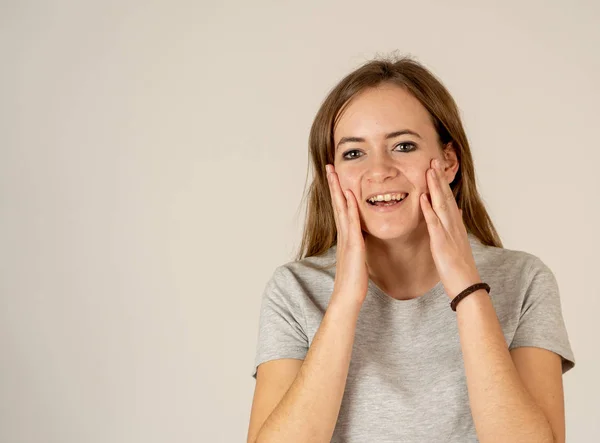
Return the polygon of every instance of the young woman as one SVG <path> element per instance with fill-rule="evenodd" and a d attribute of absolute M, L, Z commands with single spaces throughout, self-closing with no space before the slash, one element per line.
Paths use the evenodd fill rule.
<path fill-rule="evenodd" d="M 315 176 L 309 190 L 308 210 L 302 244 L 297 260 L 278 267 L 266 286 L 262 300 L 254 375 L 256 382 L 248 435 L 248 442 L 565 442 L 565 426 L 562 375 L 576 364 L 563 320 L 558 286 L 552 271 L 536 255 L 504 248 L 478 193 L 472 157 L 456 104 L 441 82 L 421 64 L 407 57 L 396 60 L 372 60 L 347 76 L 332 90 L 317 113 L 310 134 L 309 147 Z"/>

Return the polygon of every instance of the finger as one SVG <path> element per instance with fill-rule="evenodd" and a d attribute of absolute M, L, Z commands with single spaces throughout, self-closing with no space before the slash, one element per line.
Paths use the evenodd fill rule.
<path fill-rule="evenodd" d="M 332 166 L 330 166 L 330 190 L 333 202 L 337 212 L 338 219 L 337 221 L 338 225 L 338 229 L 344 236 L 347 232 L 348 223 L 347 218 L 347 203 L 342 191 L 337 174 Z"/>
<path fill-rule="evenodd" d="M 331 206 L 332 204 L 334 218 L 337 232 L 340 232 L 339 218 L 337 206 L 335 201 L 333 197 L 334 193 L 333 190 L 332 179 L 330 171 L 326 165 L 327 170 L 326 175 L 330 194 L 331 198 Z"/>
<path fill-rule="evenodd" d="M 450 186 L 450 183 L 446 180 L 445 175 L 444 167 L 441 160 L 437 159 L 434 162 L 434 167 L 436 168 L 438 180 L 438 185 L 442 195 L 448 203 L 449 209 L 459 209 L 453 192 Z"/>
<path fill-rule="evenodd" d="M 422 196 L 421 204 L 426 203 L 425 208 L 423 212 L 428 224 L 433 221 L 433 216 L 426 210 L 428 209 L 434 212 L 436 221 L 447 222 L 446 208 L 444 206 L 444 199 L 440 197 L 440 189 L 437 172 L 433 167 L 427 170 L 427 185 L 429 192 L 430 202 L 425 195 L 424 201 Z M 439 220 L 443 218 L 446 220 Z"/>
<path fill-rule="evenodd" d="M 343 233 L 346 234 L 348 229 L 348 212 L 347 201 L 340 184 L 338 175 L 334 170 L 331 174 L 333 190 L 333 195 L 338 211 L 338 215 L 339 219 L 340 227 Z"/>
<path fill-rule="evenodd" d="M 426 193 L 422 193 L 420 197 L 420 205 L 431 236 L 435 231 L 441 227 L 441 222 L 438 216 L 434 210 L 428 198 Z"/>
<path fill-rule="evenodd" d="M 346 190 L 345 193 L 348 206 L 348 232 L 349 238 L 353 241 L 358 241 L 362 240 L 362 233 L 361 229 L 360 218 L 357 201 L 354 195 L 351 190 Z"/>
<path fill-rule="evenodd" d="M 436 164 L 435 159 L 432 163 L 432 167 L 428 172 L 428 185 L 431 195 L 431 205 L 441 221 L 445 226 L 449 226 L 452 221 L 452 218 L 458 215 L 458 208 L 453 194 L 449 186 L 444 177 L 443 171 L 440 165 Z"/>

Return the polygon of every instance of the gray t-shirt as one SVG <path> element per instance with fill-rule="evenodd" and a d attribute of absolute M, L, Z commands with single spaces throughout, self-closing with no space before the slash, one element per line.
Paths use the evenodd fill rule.
<path fill-rule="evenodd" d="M 470 409 L 456 318 L 441 282 L 422 296 L 409 300 L 396 300 L 385 293 L 369 279 L 367 296 L 359 314 L 346 386 L 332 442 L 439 442 L 478 442 Z M 468 234 L 476 265 L 482 280 L 491 286 L 490 295 L 509 349 L 526 346 L 543 348 L 561 355 L 563 374 L 574 366 L 575 362 L 563 318 L 558 286 L 552 271 L 537 257 L 529 253 L 483 245 L 474 235 Z M 326 311 L 334 285 L 335 266 L 323 272 L 313 265 L 325 266 L 334 262 L 336 250 L 334 245 L 325 255 L 287 263 L 276 268 L 263 293 L 260 313 L 257 348 L 252 376 L 256 378 L 257 365 L 267 361 L 284 358 L 304 359 Z"/>

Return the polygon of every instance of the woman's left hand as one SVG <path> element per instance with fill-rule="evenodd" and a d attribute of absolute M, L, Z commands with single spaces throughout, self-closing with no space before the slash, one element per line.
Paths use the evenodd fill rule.
<path fill-rule="evenodd" d="M 466 229 L 462 217 L 462 212 L 458 207 L 454 196 L 448 182 L 443 175 L 440 160 L 433 159 L 431 168 L 426 172 L 428 188 L 431 196 L 431 204 L 427 198 L 427 194 L 423 193 L 420 197 L 420 205 L 424 215 L 430 237 L 430 248 L 439 275 L 448 296 L 452 299 L 469 286 L 481 281 L 474 259 Z"/>

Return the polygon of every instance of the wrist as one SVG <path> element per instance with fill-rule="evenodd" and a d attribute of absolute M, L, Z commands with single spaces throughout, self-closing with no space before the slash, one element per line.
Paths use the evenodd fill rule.
<path fill-rule="evenodd" d="M 357 317 L 362 307 L 363 302 L 361 300 L 346 293 L 338 293 L 334 291 L 332 295 L 328 307 L 327 312 L 341 313 L 340 314 L 345 317 L 350 316 L 355 316 Z"/>
<path fill-rule="evenodd" d="M 461 304 L 464 298 L 469 298 L 473 300 L 478 296 L 482 295 L 482 293 L 488 294 L 491 288 L 488 284 L 484 282 L 480 282 L 475 284 L 468 287 L 452 300 L 450 305 L 452 310 L 455 311 L 457 310 L 457 305 Z"/>
<path fill-rule="evenodd" d="M 474 284 L 483 282 L 478 272 L 473 272 L 465 275 L 457 279 L 453 282 L 447 290 L 447 294 L 450 300 L 452 300 L 464 290 Z"/>

